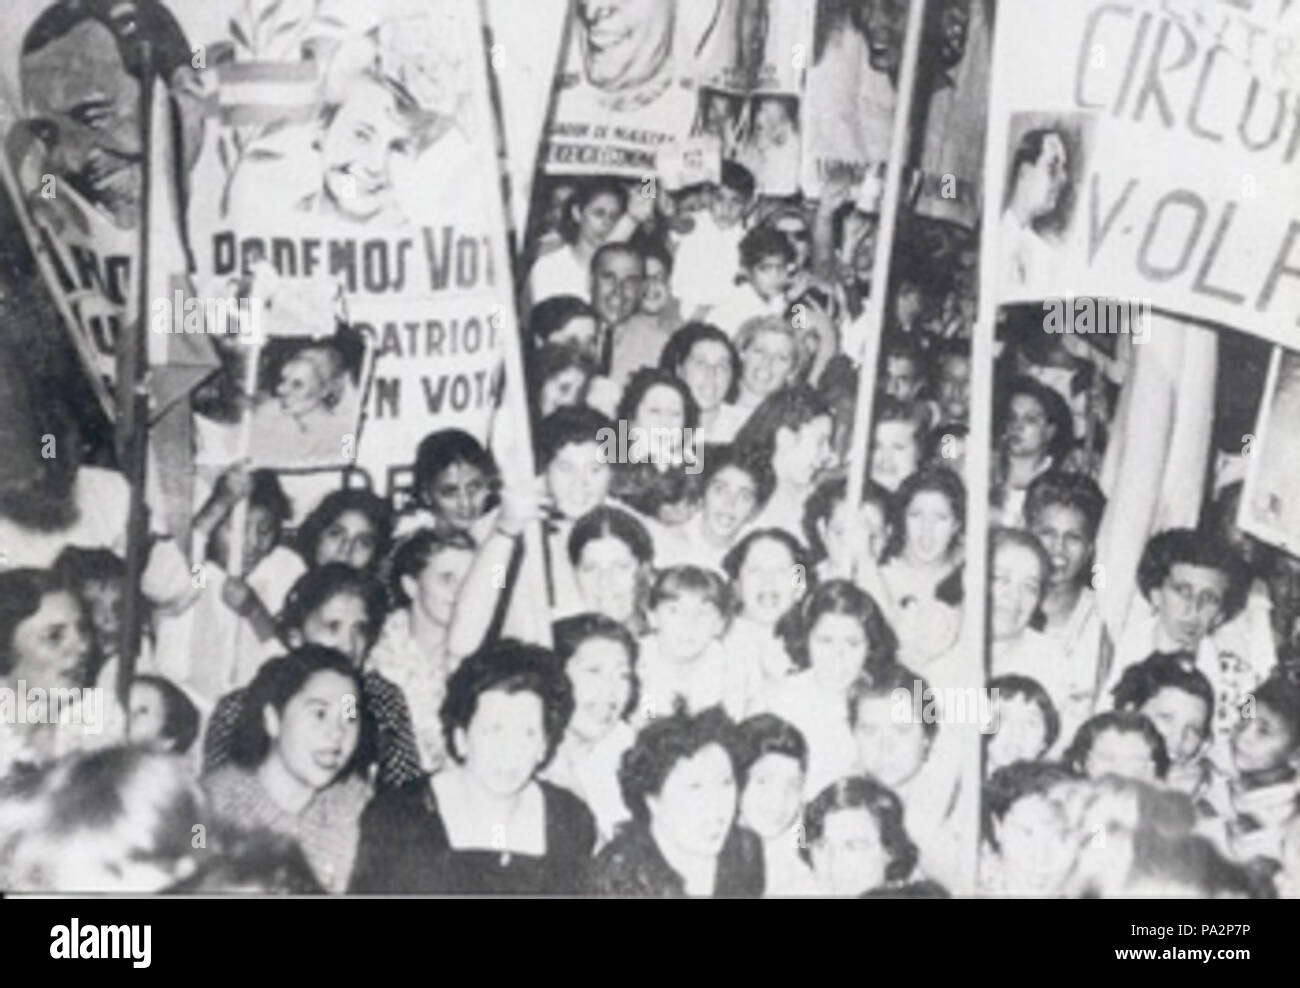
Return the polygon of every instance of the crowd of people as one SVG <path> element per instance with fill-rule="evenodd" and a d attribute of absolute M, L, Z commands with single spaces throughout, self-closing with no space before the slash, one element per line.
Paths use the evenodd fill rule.
<path fill-rule="evenodd" d="M 1300 895 L 1300 694 L 1293 600 L 1279 591 L 1300 563 L 1236 530 L 1231 483 L 1207 502 L 1201 526 L 1151 533 L 1137 572 L 1139 598 L 1123 628 L 1106 627 L 1097 598 L 1097 539 L 1108 506 L 1096 463 L 1109 412 L 1083 380 L 1089 359 L 1004 331 L 997 358 L 986 609 L 964 599 L 968 518 L 971 340 L 977 276 L 974 233 L 904 212 L 888 285 L 871 284 L 878 219 L 837 184 L 816 200 L 762 198 L 743 163 L 725 161 L 717 183 L 674 192 L 606 178 L 542 182 L 520 270 L 521 307 L 537 484 L 507 484 L 492 451 L 458 429 L 412 438 L 410 497 L 344 486 L 311 505 L 293 504 L 276 472 L 225 463 L 195 518 L 194 559 L 159 529 L 149 538 L 144 644 L 126 694 L 118 694 L 127 499 L 122 475 L 61 456 L 13 473 L 0 500 L 0 682 L 12 689 L 97 688 L 105 706 L 93 731 L 73 707 L 52 722 L 0 719 L 0 886 L 24 889 L 698 896 Z M 993 706 L 979 725 L 899 709 L 984 676 Z M 855 405 L 862 373 L 876 373 L 862 477 L 852 477 Z M 868 298 L 887 293 L 877 369 L 865 369 Z M 540 523 L 545 587 L 525 583 L 525 530 Z M 984 654 L 961 648 L 963 626 L 988 611 Z M 553 622 L 549 644 L 531 643 L 522 630 L 541 609 Z"/>

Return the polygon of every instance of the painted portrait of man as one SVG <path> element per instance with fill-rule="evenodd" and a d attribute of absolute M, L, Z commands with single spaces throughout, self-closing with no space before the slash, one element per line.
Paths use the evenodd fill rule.
<path fill-rule="evenodd" d="M 140 101 L 143 66 L 140 41 L 151 42 L 152 70 L 167 88 L 177 120 L 183 174 L 193 165 L 202 141 L 201 89 L 189 46 L 176 20 L 158 0 L 82 0 L 51 5 L 33 22 L 23 38 L 18 72 L 26 125 L 37 139 L 42 153 L 41 171 L 54 175 L 120 229 L 133 229 L 139 222 L 144 167 Z"/>

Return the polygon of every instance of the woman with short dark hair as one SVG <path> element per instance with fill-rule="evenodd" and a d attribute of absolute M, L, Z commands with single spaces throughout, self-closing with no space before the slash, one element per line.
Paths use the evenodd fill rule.
<path fill-rule="evenodd" d="M 900 885 L 908 880 L 916 864 L 918 853 L 903 824 L 903 805 L 893 792 L 869 776 L 853 776 L 841 779 L 823 789 L 808 805 L 804 815 L 805 844 L 801 851 L 813 868 L 823 891 L 829 895 L 861 897 L 885 887 Z"/>
<path fill-rule="evenodd" d="M 758 897 L 764 883 L 762 845 L 758 837 L 736 823 L 738 798 L 734 726 L 721 708 L 711 708 L 693 716 L 681 711 L 653 721 L 640 732 L 633 747 L 624 754 L 619 772 L 620 785 L 632 819 L 595 860 L 592 888 L 597 895 L 660 897 Z"/>
<path fill-rule="evenodd" d="M 506 639 L 472 654 L 449 678 L 441 715 L 450 764 L 442 771 L 376 797 L 363 815 L 361 842 L 352 890 L 362 892 L 470 894 L 572 894 L 584 887 L 587 861 L 597 838 L 595 824 L 588 807 L 569 792 L 538 778 L 558 747 L 573 711 L 573 692 L 548 650 Z"/>

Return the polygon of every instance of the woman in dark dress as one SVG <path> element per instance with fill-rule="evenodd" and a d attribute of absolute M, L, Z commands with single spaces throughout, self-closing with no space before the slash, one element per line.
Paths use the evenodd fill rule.
<path fill-rule="evenodd" d="M 351 887 L 352 892 L 474 894 L 573 894 L 584 888 L 596 835 L 594 819 L 581 799 L 536 777 L 554 754 L 574 707 L 568 683 L 548 650 L 507 640 L 490 645 L 467 658 L 450 678 L 440 714 L 452 763 L 446 769 L 374 798 L 362 816 L 360 848 Z"/>
<path fill-rule="evenodd" d="M 734 726 L 720 707 L 691 716 L 680 710 L 645 727 L 622 759 L 618 779 L 632 819 L 601 852 L 595 862 L 591 889 L 598 895 L 658 897 L 759 897 L 765 885 L 761 839 L 736 823 L 738 797 Z"/>

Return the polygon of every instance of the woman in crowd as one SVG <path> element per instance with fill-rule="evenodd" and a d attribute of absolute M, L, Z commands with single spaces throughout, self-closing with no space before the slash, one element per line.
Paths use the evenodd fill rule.
<path fill-rule="evenodd" d="M 361 845 L 352 887 L 357 892 L 471 894 L 573 894 L 583 888 L 597 833 L 593 817 L 582 801 L 568 791 L 538 778 L 558 748 L 574 709 L 573 693 L 550 652 L 506 639 L 467 658 L 450 678 L 441 714 L 450 764 L 442 771 L 376 797 L 363 815 Z"/>
<path fill-rule="evenodd" d="M 1096 684 L 1085 671 L 1080 675 L 1067 663 L 1064 651 L 1057 642 L 1036 629 L 1033 624 L 1043 598 L 1051 568 L 1050 558 L 1034 536 L 1020 529 L 995 528 L 990 536 L 989 624 L 991 635 L 989 666 L 991 676 L 1015 674 L 1027 676 L 1042 684 L 1059 712 L 1062 738 L 1069 739 L 1094 709 Z"/>
<path fill-rule="evenodd" d="M 770 395 L 797 380 L 801 369 L 801 352 L 796 332 L 788 321 L 778 316 L 759 316 L 745 321 L 735 333 L 734 343 L 741 365 L 738 392 L 735 404 L 746 418 Z"/>
<path fill-rule="evenodd" d="M 89 686 L 92 639 L 88 622 L 79 599 L 49 570 L 21 568 L 0 572 L 0 685 L 26 703 L 25 689 L 79 689 Z M 0 778 L 17 764 L 40 764 L 79 747 L 89 739 L 75 724 L 11 717 L 0 718 Z M 72 710 L 63 711 L 63 719 L 71 721 Z"/>
<path fill-rule="evenodd" d="M 961 627 L 960 583 L 966 513 L 966 490 L 958 475 L 942 467 L 928 467 L 906 478 L 892 498 L 893 513 L 884 562 L 875 576 L 869 563 L 860 566 L 859 582 L 880 599 L 900 640 L 900 658 L 907 664 L 941 682 L 953 674 L 948 661 Z"/>
<path fill-rule="evenodd" d="M 1023 509 L 1027 490 L 1032 481 L 1054 467 L 1062 465 L 1073 444 L 1073 420 L 1068 406 L 1057 392 L 1032 377 L 1016 377 L 1007 383 L 1000 397 L 997 419 L 999 442 L 995 457 L 995 478 L 992 498 L 999 509 L 1001 524 L 1021 528 L 1024 523 Z"/>
<path fill-rule="evenodd" d="M 701 443 L 730 443 L 746 417 L 745 412 L 736 405 L 742 371 L 740 356 L 728 336 L 715 325 L 701 322 L 690 322 L 678 329 L 668 341 L 662 353 L 660 366 L 673 373 L 686 384 L 699 410 L 699 424 Z"/>
<path fill-rule="evenodd" d="M 491 525 L 491 509 L 496 505 L 501 483 L 500 472 L 494 456 L 471 435 L 459 429 L 444 429 L 427 434 L 416 448 L 413 483 L 417 508 L 398 519 L 394 534 L 399 537 L 421 528 L 432 528 L 441 532 L 458 531 L 468 533 L 479 542 Z"/>
<path fill-rule="evenodd" d="M 618 825 L 630 818 L 618 786 L 618 767 L 623 753 L 632 746 L 635 736 L 628 720 L 638 703 L 637 643 L 625 627 L 600 614 L 589 613 L 558 621 L 554 627 L 554 651 L 573 693 L 574 711 L 552 762 L 545 769 L 541 777 L 581 798 L 595 816 L 602 844 L 612 839 Z"/>
<path fill-rule="evenodd" d="M 723 647 L 730 654 L 744 657 L 755 665 L 761 674 L 757 678 L 768 690 L 778 685 L 793 668 L 786 644 L 780 635 L 779 622 L 806 593 L 809 585 L 809 567 L 804 549 L 792 535 L 778 528 L 750 530 L 723 558 L 723 569 L 732 582 L 735 612 L 723 640 Z"/>
<path fill-rule="evenodd" d="M 915 867 L 917 852 L 904 827 L 902 805 L 890 789 L 868 776 L 847 776 L 829 784 L 810 801 L 804 813 L 805 845 L 801 852 L 812 868 L 822 894 L 843 897 L 861 897 L 889 886 L 899 886 L 906 882 Z"/>
<path fill-rule="evenodd" d="M 262 828 L 294 838 L 301 847 L 317 879 L 328 892 L 345 891 L 356 855 L 361 814 L 372 793 L 362 774 L 368 759 L 371 736 L 359 674 L 345 655 L 327 647 L 308 645 L 266 663 L 249 684 L 231 740 L 230 763 L 208 773 L 203 780 L 215 816 L 233 826 Z"/>
<path fill-rule="evenodd" d="M 299 529 L 297 541 L 298 551 L 310 569 L 330 563 L 342 563 L 356 570 L 373 573 L 387 552 L 392 532 L 392 516 L 388 503 L 369 491 L 358 489 L 342 489 L 328 494 L 303 522 Z"/>
<path fill-rule="evenodd" d="M 560 408 L 585 405 L 589 385 L 596 374 L 596 364 L 582 351 L 568 346 L 547 344 L 541 347 L 530 357 L 527 368 L 530 420 L 538 423 Z"/>
<path fill-rule="evenodd" d="M 930 411 L 924 402 L 905 401 L 885 396 L 878 401 L 873 421 L 873 429 L 869 463 L 870 479 L 890 492 L 896 492 L 904 480 L 913 474 L 920 466 L 929 443 L 929 431 L 932 425 Z"/>
<path fill-rule="evenodd" d="M 601 360 L 601 332 L 598 326 L 596 312 L 586 300 L 572 295 L 558 295 L 536 304 L 529 314 L 528 327 L 534 346 L 533 357 L 549 346 L 564 348 L 582 355 L 598 366 Z"/>
<path fill-rule="evenodd" d="M 794 534 L 801 530 L 806 501 L 822 473 L 835 465 L 831 442 L 834 424 L 830 409 L 817 391 L 805 385 L 796 385 L 780 389 L 765 398 L 736 436 L 735 446 L 751 455 L 764 458 L 771 463 L 776 483 L 772 494 L 754 522 L 756 526 L 776 526 Z"/>
<path fill-rule="evenodd" d="M 573 568 L 583 610 L 602 614 L 638 634 L 644 629 L 644 609 L 648 580 L 653 567 L 654 546 L 646 529 L 633 515 L 613 507 L 599 507 L 580 518 L 573 527 L 568 539 L 568 559 Z"/>
<path fill-rule="evenodd" d="M 475 544 L 466 532 L 454 529 L 441 533 L 432 529 L 421 529 L 399 542 L 389 566 L 390 596 L 396 606 L 388 615 L 369 658 L 369 667 L 401 689 L 411 710 L 422 766 L 432 772 L 441 767 L 445 758 L 438 714 L 453 663 L 449 638 L 452 620 L 459 596 L 475 556 Z"/>
<path fill-rule="evenodd" d="M 984 786 L 981 808 L 985 843 L 981 850 L 979 892 L 986 896 L 1057 896 L 1062 894 L 1073 867 L 1077 846 L 1073 839 L 1068 803 L 1075 792 L 1072 772 L 1058 763 L 1019 761 L 995 771 Z"/>
<path fill-rule="evenodd" d="M 812 872 L 800 853 L 806 836 L 801 828 L 804 786 L 808 756 L 807 745 L 799 729 L 772 714 L 757 714 L 742 721 L 737 728 L 740 745 L 738 768 L 740 776 L 740 823 L 763 839 L 765 884 L 764 895 L 770 897 L 815 895 L 819 891 Z"/>
<path fill-rule="evenodd" d="M 699 408 L 688 386 L 671 372 L 655 367 L 645 367 L 634 372 L 629 379 L 616 410 L 616 420 L 628 423 L 628 435 L 634 462 L 649 463 L 661 471 L 682 463 L 683 451 L 683 430 L 695 430 L 699 423 Z M 645 451 L 639 462 L 635 456 L 638 442 L 645 444 Z M 668 440 L 662 449 L 656 444 L 659 437 Z"/>
<path fill-rule="evenodd" d="M 1011 674 L 989 678 L 988 685 L 990 692 L 996 690 L 996 706 L 990 731 L 984 734 L 985 776 L 1018 761 L 1039 761 L 1052 749 L 1060 735 L 1060 719 L 1052 700 L 1040 684 L 1030 677 Z"/>
<path fill-rule="evenodd" d="M 1187 655 L 1154 653 L 1142 662 L 1130 667 L 1123 674 L 1113 693 L 1115 709 L 1140 713 L 1148 718 L 1164 740 L 1170 763 L 1165 784 L 1221 813 L 1227 797 L 1225 772 L 1205 755 L 1212 731 L 1214 703 L 1213 688 L 1203 674 L 1191 666 Z"/>
<path fill-rule="evenodd" d="M 770 497 L 775 485 L 775 479 L 770 464 L 758 453 L 729 446 L 705 447 L 699 481 L 701 493 L 698 510 L 681 525 L 673 527 L 659 526 L 653 532 L 656 559 L 661 566 L 689 564 L 722 571 L 724 558 Z"/>
<path fill-rule="evenodd" d="M 849 690 L 861 674 L 875 675 L 895 661 L 898 643 L 879 606 L 866 593 L 847 581 L 835 580 L 818 586 L 798 609 L 789 613 L 780 625 L 791 657 L 798 671 L 774 685 L 760 706 L 796 726 L 807 740 L 809 754 L 806 792 L 815 793 L 834 780 L 852 772 L 856 766 L 856 748 L 850 724 Z"/>
<path fill-rule="evenodd" d="M 831 478 L 821 482 L 805 502 L 802 530 L 818 579 L 855 579 L 863 560 L 880 563 L 891 533 L 892 517 L 890 493 L 879 485 L 868 481 L 863 492 L 863 500 L 857 512 L 852 511 L 847 500 L 847 481 L 842 478 Z"/>
<path fill-rule="evenodd" d="M 1111 775 L 1154 784 L 1165 779 L 1169 765 L 1169 757 L 1162 737 L 1148 717 L 1133 711 L 1104 711 L 1089 719 L 1080 727 L 1063 755 L 1064 762 L 1077 775 L 1092 780 Z"/>
<path fill-rule="evenodd" d="M 538 258 L 529 274 L 528 295 L 534 305 L 556 295 L 569 295 L 590 301 L 590 266 L 595 251 L 607 241 L 628 208 L 628 196 L 622 185 L 611 179 L 594 179 L 578 185 L 561 214 L 560 233 L 565 244 Z"/>
<path fill-rule="evenodd" d="M 621 430 L 626 422 L 627 447 L 617 458 L 612 470 L 611 495 L 651 517 L 664 517 L 663 507 L 673 500 L 660 493 L 665 486 L 679 487 L 671 481 L 685 482 L 700 462 L 701 450 L 694 433 L 698 423 L 698 408 L 685 384 L 669 372 L 656 367 L 642 367 L 631 375 L 616 411 Z"/>
<path fill-rule="evenodd" d="M 1097 533 L 1105 506 L 1105 497 L 1092 479 L 1083 474 L 1053 471 L 1037 477 L 1028 488 L 1024 508 L 1026 526 L 1047 552 L 1051 562 L 1051 570 L 1040 606 L 1043 619 L 1041 630 L 1064 650 L 1066 661 L 1080 678 L 1097 677 L 1101 655 L 1102 625 L 1094 580 L 1099 574 L 1093 565 Z"/>
<path fill-rule="evenodd" d="M 598 855 L 593 867 L 591 890 L 600 895 L 647 897 L 758 897 L 764 886 L 762 843 L 756 835 L 737 824 L 737 787 L 734 725 L 719 708 L 711 708 L 693 716 L 681 711 L 654 720 L 637 735 L 634 745 L 624 754 L 619 771 L 620 786 L 632 819 Z"/>
<path fill-rule="evenodd" d="M 544 492 L 543 505 L 547 515 L 545 542 L 549 600 L 554 617 L 564 617 L 590 609 L 585 607 L 568 551 L 569 537 L 577 520 L 605 503 L 611 483 L 611 467 L 607 443 L 618 434 L 613 422 L 600 413 L 585 407 L 560 408 L 540 423 L 536 431 L 537 463 Z"/>
<path fill-rule="evenodd" d="M 318 644 L 340 652 L 362 673 L 360 702 L 374 726 L 373 762 L 366 766 L 381 789 L 399 786 L 420 774 L 420 755 L 407 702 L 400 688 L 375 670 L 364 667 L 381 628 L 387 604 L 387 593 L 380 582 L 341 563 L 331 563 L 306 573 L 291 590 L 281 618 L 282 638 L 292 648 Z M 220 698 L 208 721 L 203 748 L 204 771 L 212 772 L 230 760 L 234 733 L 247 703 L 247 691 L 241 687 Z"/>

